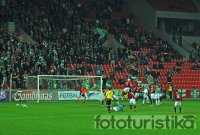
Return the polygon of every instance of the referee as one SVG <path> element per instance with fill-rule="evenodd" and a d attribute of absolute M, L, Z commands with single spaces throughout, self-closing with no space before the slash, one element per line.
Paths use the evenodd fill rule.
<path fill-rule="evenodd" d="M 113 91 L 111 90 L 111 86 L 106 92 L 106 103 L 109 114 L 111 111 L 111 103 L 113 95 Z"/>

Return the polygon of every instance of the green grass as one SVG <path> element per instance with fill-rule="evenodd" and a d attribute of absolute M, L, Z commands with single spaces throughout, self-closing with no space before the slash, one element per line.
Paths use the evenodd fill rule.
<path fill-rule="evenodd" d="M 28 108 L 17 107 L 15 103 L 0 103 L 0 135 L 101 135 L 99 134 L 106 135 L 126 135 L 130 134 L 137 135 L 147 134 L 160 135 L 184 135 L 186 134 L 191 135 L 195 135 L 199 134 L 200 130 L 200 101 L 183 101 L 182 114 L 187 115 L 197 115 L 196 121 L 197 125 L 197 129 L 183 129 L 179 130 L 155 129 L 150 130 L 148 129 L 139 130 L 135 129 L 130 130 L 126 129 L 121 130 L 117 129 L 106 129 L 108 130 L 98 129 L 98 130 L 94 128 L 94 116 L 97 115 L 153 115 L 153 114 L 158 115 L 174 114 L 173 111 L 173 101 L 163 101 L 162 105 L 158 107 L 156 106 L 149 106 L 148 104 L 142 105 L 140 99 L 137 103 L 137 112 L 130 112 L 128 106 L 128 101 L 124 101 L 125 107 L 124 112 L 116 112 L 108 113 L 105 106 L 101 107 L 99 101 L 89 101 L 85 104 L 81 103 L 83 102 L 75 103 L 75 101 L 57 102 L 48 102 L 36 103 L 30 102 L 26 103 L 28 106 Z"/>

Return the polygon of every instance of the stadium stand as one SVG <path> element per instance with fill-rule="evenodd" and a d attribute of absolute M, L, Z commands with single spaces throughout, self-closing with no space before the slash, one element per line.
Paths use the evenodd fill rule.
<path fill-rule="evenodd" d="M 200 70 L 195 70 L 191 67 L 198 65 L 196 62 L 191 62 L 183 58 L 176 52 L 172 49 L 168 43 L 156 37 L 150 32 L 132 15 L 128 11 L 123 9 L 121 0 L 113 1 L 101 1 L 87 0 L 63 2 L 59 3 L 58 1 L 50 0 L 45 0 L 38 2 L 31 0 L 27 1 L 16 0 L 10 2 L 7 6 L 1 9 L 2 23 L 12 20 L 20 24 L 21 28 L 36 41 L 36 44 L 26 43 L 19 40 L 18 33 L 9 33 L 1 29 L 0 40 L 0 48 L 1 52 L 0 56 L 3 61 L 0 74 L 1 86 L 5 88 L 9 86 L 10 73 L 13 73 L 14 88 L 25 88 L 24 83 L 27 75 L 50 74 L 67 74 L 90 75 L 103 75 L 108 79 L 112 77 L 112 81 L 115 85 L 115 89 L 122 89 L 123 85 L 119 80 L 124 80 L 129 76 L 133 77 L 132 82 L 137 83 L 141 82 L 144 83 L 148 81 L 149 76 L 153 75 L 153 82 L 160 83 L 163 88 L 167 90 L 170 82 L 172 82 L 175 89 L 191 89 L 194 87 L 200 89 Z M 164 10 L 187 12 L 197 12 L 192 3 L 186 10 L 181 4 L 180 8 L 171 9 L 164 7 L 158 3 L 165 0 L 158 0 L 157 3 L 151 1 L 155 7 Z M 114 49 L 107 45 L 108 40 L 107 33 L 111 33 L 117 41 L 125 47 Z M 176 0 L 179 3 L 184 1 Z M 101 69 L 101 72 L 97 72 L 97 70 Z M 186 3 L 190 0 L 184 0 Z"/>
<path fill-rule="evenodd" d="M 162 11 L 178 12 L 179 12 L 197 13 L 198 12 L 198 8 L 197 7 L 194 3 L 193 0 L 172 0 L 174 1 L 170 0 L 147 0 L 147 1 L 154 9 Z"/>

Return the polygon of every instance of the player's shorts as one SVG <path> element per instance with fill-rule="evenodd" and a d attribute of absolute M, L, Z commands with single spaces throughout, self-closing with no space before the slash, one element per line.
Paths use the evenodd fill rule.
<path fill-rule="evenodd" d="M 113 99 L 118 100 L 119 100 L 119 97 L 117 95 L 113 95 Z"/>
<path fill-rule="evenodd" d="M 143 98 L 147 98 L 148 100 L 149 96 L 148 98 L 148 93 L 144 93 L 143 96 Z"/>
<path fill-rule="evenodd" d="M 106 105 L 111 105 L 111 99 L 107 99 L 106 101 Z"/>
<path fill-rule="evenodd" d="M 86 97 L 84 96 L 86 95 L 81 93 L 81 96 Z"/>
<path fill-rule="evenodd" d="M 144 89 L 144 93 L 148 93 L 148 89 Z"/>
<path fill-rule="evenodd" d="M 129 92 L 130 88 L 129 87 L 125 87 L 123 91 L 125 92 Z"/>
<path fill-rule="evenodd" d="M 181 101 L 176 101 L 175 100 L 174 107 L 181 106 Z"/>
<path fill-rule="evenodd" d="M 160 93 L 155 93 L 155 99 L 160 99 Z"/>
<path fill-rule="evenodd" d="M 138 98 L 140 94 L 139 93 L 135 93 L 135 97 Z"/>
<path fill-rule="evenodd" d="M 131 106 L 132 104 L 135 105 L 136 105 L 136 100 L 134 99 L 130 99 L 129 103 L 130 103 Z"/>
<path fill-rule="evenodd" d="M 151 95 L 150 93 L 151 99 L 155 99 L 155 93 L 151 93 Z"/>

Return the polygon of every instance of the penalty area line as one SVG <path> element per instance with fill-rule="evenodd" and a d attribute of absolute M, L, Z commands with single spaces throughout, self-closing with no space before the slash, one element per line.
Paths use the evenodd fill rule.
<path fill-rule="evenodd" d="M 66 116 L 48 116 L 40 117 L 34 116 L 36 117 L 12 117 L 8 118 L 10 117 L 4 118 L 0 118 L 0 120 L 18 120 L 23 119 L 21 120 L 26 119 L 50 119 L 59 118 L 63 118 Z"/>

